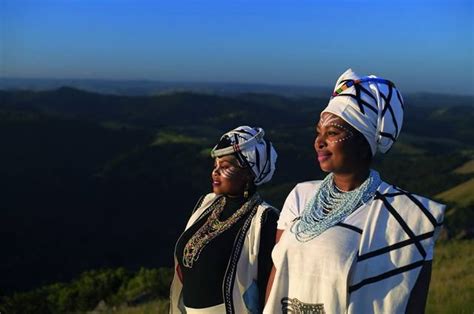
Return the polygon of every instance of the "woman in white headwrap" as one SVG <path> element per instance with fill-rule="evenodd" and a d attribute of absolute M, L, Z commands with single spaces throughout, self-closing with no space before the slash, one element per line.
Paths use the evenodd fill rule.
<path fill-rule="evenodd" d="M 328 105 L 322 112 L 316 127 L 316 137 L 314 145 L 320 168 L 329 174 L 321 181 L 311 181 L 298 184 L 287 197 L 278 222 L 277 243 L 272 253 L 274 266 L 268 283 L 265 313 L 423 313 L 425 305 L 430 276 L 434 243 L 443 219 L 444 206 L 421 196 L 415 195 L 383 181 L 375 170 L 371 169 L 372 157 L 378 152 L 386 153 L 397 139 L 403 123 L 403 99 L 392 82 L 373 76 L 359 77 L 350 68 L 338 80 Z"/>
<path fill-rule="evenodd" d="M 257 191 L 257 187 L 270 180 L 274 172 L 277 155 L 271 143 L 264 138 L 264 129 L 256 127 L 241 126 L 223 135 L 210 154 L 216 160 L 211 174 L 213 192 L 202 197 L 198 203 L 188 222 L 185 230 L 176 243 L 175 254 L 175 272 L 171 288 L 171 296 L 170 313 L 260 313 L 263 308 L 265 291 L 269 274 L 271 270 L 271 251 L 274 245 L 276 226 L 279 212 L 263 201 Z"/>

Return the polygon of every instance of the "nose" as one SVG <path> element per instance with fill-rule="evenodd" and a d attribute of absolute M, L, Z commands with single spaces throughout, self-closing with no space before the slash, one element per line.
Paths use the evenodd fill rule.
<path fill-rule="evenodd" d="M 316 148 L 320 148 L 320 149 L 325 147 L 327 143 L 326 144 L 326 140 L 322 135 L 318 135 L 315 139 L 314 144 L 315 150 Z"/>

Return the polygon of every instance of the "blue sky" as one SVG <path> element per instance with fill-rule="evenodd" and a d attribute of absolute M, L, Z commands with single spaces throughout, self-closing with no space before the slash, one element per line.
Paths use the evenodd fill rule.
<path fill-rule="evenodd" d="M 391 79 L 403 91 L 426 91 L 474 94 L 473 53 L 474 14 L 472 0 L 425 1 L 417 0 L 384 1 L 380 0 L 288 0 L 284 1 L 246 0 L 171 0 L 167 1 L 121 0 L 0 0 L 0 77 L 142 79 L 173 81 L 201 81 L 310 85 L 332 86 L 339 75 L 349 66 L 362 75 L 373 74 Z"/>

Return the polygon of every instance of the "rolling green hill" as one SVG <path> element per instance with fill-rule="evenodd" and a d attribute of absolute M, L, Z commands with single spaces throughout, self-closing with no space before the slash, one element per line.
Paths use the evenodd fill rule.
<path fill-rule="evenodd" d="M 474 204 L 474 178 L 472 178 L 467 181 L 453 187 L 448 190 L 436 195 L 436 198 L 449 203 L 455 204 L 456 206 L 465 207 Z"/>
<path fill-rule="evenodd" d="M 458 168 L 454 170 L 455 173 L 462 174 L 473 174 L 474 172 L 474 160 L 470 160 Z"/>
<path fill-rule="evenodd" d="M 314 126 L 327 99 L 317 98 L 290 98 L 261 94 L 223 96 L 180 93 L 146 97 L 103 95 L 70 88 L 39 92 L 23 91 L 0 91 L 0 140 L 2 147 L 0 158 L 0 187 L 2 191 L 0 210 L 2 259 L 0 263 L 0 295 L 31 289 L 54 282 L 68 281 L 84 271 L 106 267 L 124 267 L 132 270 L 171 266 L 173 245 L 197 199 L 210 190 L 210 173 L 212 161 L 207 153 L 223 132 L 242 124 L 262 126 L 278 151 L 277 171 L 271 183 L 262 187 L 261 194 L 273 205 L 281 207 L 287 194 L 297 182 L 322 178 L 313 150 Z M 447 202 L 457 198 L 465 199 L 472 187 L 472 172 L 472 153 L 474 149 L 474 116 L 471 97 L 457 99 L 451 105 L 447 96 L 425 104 L 422 98 L 406 98 L 406 117 L 401 137 L 389 154 L 375 158 L 374 168 L 380 170 L 383 179 L 415 193 L 431 197 L 446 197 Z M 446 224 L 451 238 L 471 236 L 466 226 L 470 213 L 465 207 L 449 213 Z"/>

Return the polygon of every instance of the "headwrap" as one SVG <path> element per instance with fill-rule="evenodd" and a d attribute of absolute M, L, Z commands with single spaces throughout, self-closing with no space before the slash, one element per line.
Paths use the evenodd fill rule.
<path fill-rule="evenodd" d="M 217 144 L 211 151 L 212 158 L 233 154 L 236 156 L 241 165 L 250 167 L 255 177 L 253 182 L 257 186 L 269 181 L 272 177 L 275 170 L 275 165 L 277 157 L 277 154 L 270 141 L 264 138 L 265 133 L 263 129 L 258 127 L 240 126 L 224 134 L 221 138 L 220 143 L 224 139 L 229 142 L 229 147 L 219 148 Z"/>
<path fill-rule="evenodd" d="M 334 91 L 327 107 L 322 111 L 321 115 L 325 112 L 333 113 L 343 119 L 361 133 L 367 139 L 373 156 L 378 151 L 386 154 L 398 137 L 403 123 L 403 100 L 400 93 L 392 82 L 372 75 L 365 77 L 360 77 L 350 69 L 349 69 L 341 75 L 337 81 Z"/>

